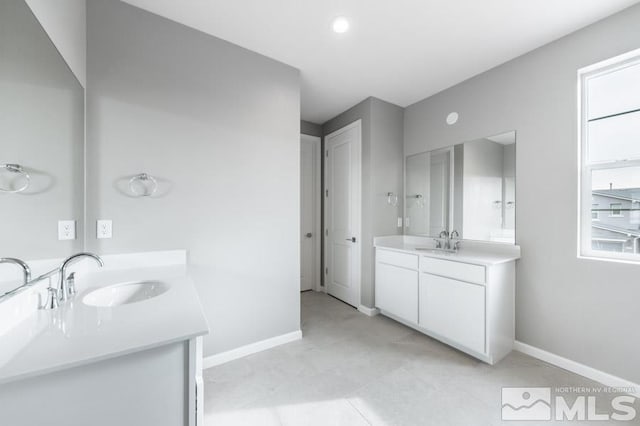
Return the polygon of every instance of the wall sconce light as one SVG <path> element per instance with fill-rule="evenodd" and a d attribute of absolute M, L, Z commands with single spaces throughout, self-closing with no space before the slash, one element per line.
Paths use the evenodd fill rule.
<path fill-rule="evenodd" d="M 422 194 L 417 194 L 413 195 L 407 195 L 406 198 L 409 199 L 415 199 L 415 205 L 420 208 L 421 208 L 425 207 L 425 203 L 424 198 Z"/>
<path fill-rule="evenodd" d="M 152 176 L 146 173 L 142 173 L 132 177 L 129 182 L 129 189 L 134 196 L 139 197 L 149 197 L 155 194 L 158 188 L 158 183 L 156 179 Z"/>
<path fill-rule="evenodd" d="M 387 203 L 392 206 L 394 207 L 398 205 L 398 195 L 393 193 L 394 192 L 388 192 L 387 195 Z"/>

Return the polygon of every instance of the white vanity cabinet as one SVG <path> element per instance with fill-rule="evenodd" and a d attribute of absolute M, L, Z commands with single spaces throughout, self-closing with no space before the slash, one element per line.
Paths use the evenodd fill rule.
<path fill-rule="evenodd" d="M 515 261 L 520 255 L 486 255 L 474 253 L 443 255 L 422 252 L 416 249 L 388 248 L 378 245 L 376 249 L 375 278 L 375 304 L 381 313 L 454 347 L 490 364 L 494 364 L 508 354 L 512 349 L 515 333 L 514 318 Z"/>
<path fill-rule="evenodd" d="M 486 320 L 485 303 L 485 286 L 469 283 L 429 274 L 421 273 L 418 293 L 420 318 L 417 324 L 442 338 L 480 353 L 485 353 L 485 324 Z"/>
<path fill-rule="evenodd" d="M 390 251 L 380 250 L 377 255 L 375 274 L 376 278 L 375 297 L 378 302 L 377 307 L 386 312 L 414 323 L 418 323 L 418 306 L 416 298 L 419 284 L 418 256 Z"/>
<path fill-rule="evenodd" d="M 120 269 L 113 264 L 168 262 L 186 258 L 186 252 L 164 253 L 115 258 L 104 256 L 105 270 L 92 273 L 80 273 L 76 281 L 78 292 L 74 299 L 53 310 L 36 309 L 16 326 L 0 335 L 0 426 L 60 425 L 65 426 L 111 426 L 115 425 L 204 426 L 203 387 L 203 337 L 209 329 L 195 286 L 184 264 Z M 109 290 L 108 294 L 116 294 L 113 290 L 130 283 L 159 282 L 166 286 L 165 293 L 125 305 L 94 306 L 86 302 L 88 296 Z"/>

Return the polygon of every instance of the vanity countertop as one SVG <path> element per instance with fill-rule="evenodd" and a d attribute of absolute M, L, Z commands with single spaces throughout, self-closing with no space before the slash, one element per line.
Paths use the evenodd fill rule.
<path fill-rule="evenodd" d="M 461 247 L 456 253 L 431 251 L 436 247 L 432 238 L 407 236 L 385 236 L 374 238 L 374 246 L 377 248 L 414 254 L 422 256 L 485 266 L 495 265 L 516 260 L 520 258 L 520 247 L 515 245 L 466 241 L 461 241 Z"/>
<path fill-rule="evenodd" d="M 185 266 L 172 266 L 138 269 L 103 271 L 84 274 L 76 279 L 77 296 L 55 310 L 38 310 L 18 325 L 0 337 L 0 384 L 53 372 L 186 340 L 209 333 L 208 327 L 199 299 L 192 281 L 189 277 Z M 139 302 L 113 307 L 98 307 L 86 305 L 82 302 L 83 297 L 93 290 L 114 284 L 145 280 L 157 280 L 169 284 L 169 290 L 159 296 Z"/>

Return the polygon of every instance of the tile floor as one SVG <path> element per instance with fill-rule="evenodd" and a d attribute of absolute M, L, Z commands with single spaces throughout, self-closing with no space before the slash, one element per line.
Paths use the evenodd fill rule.
<path fill-rule="evenodd" d="M 576 386 L 593 388 L 601 385 L 517 352 L 511 354 L 495 366 L 487 365 L 383 316 L 370 318 L 337 300 L 321 293 L 307 292 L 302 294 L 302 340 L 285 345 L 213 368 L 205 370 L 205 423 L 212 426 L 329 425 L 453 425 L 474 426 L 489 425 L 582 424 L 578 421 L 501 422 L 501 388 L 506 386 L 523 387 L 551 387 Z M 611 412 L 610 401 L 613 396 L 598 394 L 597 413 Z M 588 425 L 613 424 L 606 421 L 589 421 Z M 566 399 L 571 405 L 579 395 L 573 394 Z M 640 404 L 636 399 L 634 406 L 640 416 Z M 640 419 L 636 420 L 622 424 L 640 424 Z"/>

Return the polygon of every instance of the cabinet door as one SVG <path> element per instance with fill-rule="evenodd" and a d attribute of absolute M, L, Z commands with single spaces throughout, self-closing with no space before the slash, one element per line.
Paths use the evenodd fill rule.
<path fill-rule="evenodd" d="M 418 318 L 418 286 L 419 272 L 376 262 L 375 290 L 375 295 L 376 305 L 379 309 L 412 323 L 417 324 Z"/>
<path fill-rule="evenodd" d="M 423 273 L 420 277 L 420 291 L 419 302 L 420 326 L 443 337 L 480 353 L 485 353 L 485 286 L 473 284 Z"/>

